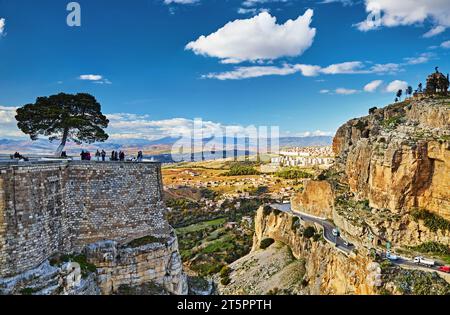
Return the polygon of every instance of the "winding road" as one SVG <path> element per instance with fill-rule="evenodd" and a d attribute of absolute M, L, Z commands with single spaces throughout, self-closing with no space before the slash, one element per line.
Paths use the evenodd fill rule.
<path fill-rule="evenodd" d="M 269 206 L 275 209 L 284 212 L 297 217 L 306 222 L 316 223 L 322 226 L 323 230 L 323 235 L 326 240 L 330 243 L 334 244 L 336 248 L 349 255 L 356 247 L 352 244 L 345 245 L 345 240 L 340 237 L 341 236 L 335 237 L 333 234 L 333 229 L 337 228 L 328 220 L 292 210 L 290 203 L 276 203 Z M 439 270 L 439 265 L 437 264 L 431 267 L 429 266 L 419 265 L 410 260 L 399 256 L 397 260 L 390 260 L 393 264 L 413 269 L 421 270 L 431 272 L 435 271 L 445 276 L 444 278 L 450 278 L 449 274 Z M 377 249 L 377 253 L 384 257 L 385 257 L 385 252 Z"/>
<path fill-rule="evenodd" d="M 337 248 L 349 255 L 355 248 L 353 244 L 345 245 L 345 240 L 338 236 L 337 237 L 333 235 L 333 231 L 336 227 L 330 221 L 303 213 L 297 211 L 293 211 L 290 203 L 285 203 L 281 204 L 271 204 L 270 206 L 274 209 L 284 212 L 299 218 L 306 222 L 310 222 L 319 224 L 323 229 L 323 235 L 326 240 L 331 243 Z"/>

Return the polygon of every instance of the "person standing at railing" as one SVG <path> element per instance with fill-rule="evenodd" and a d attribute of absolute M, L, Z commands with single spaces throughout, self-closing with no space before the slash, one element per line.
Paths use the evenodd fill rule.
<path fill-rule="evenodd" d="M 102 162 L 105 162 L 106 158 L 106 153 L 103 149 L 101 152 Z"/>
<path fill-rule="evenodd" d="M 96 154 L 95 152 L 96 161 L 99 162 L 100 160 L 101 155 L 99 150 L 97 148 Z"/>

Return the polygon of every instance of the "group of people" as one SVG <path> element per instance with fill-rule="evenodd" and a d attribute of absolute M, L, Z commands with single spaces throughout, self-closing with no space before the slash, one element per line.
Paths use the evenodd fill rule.
<path fill-rule="evenodd" d="M 16 152 L 12 155 L 10 155 L 11 160 L 15 159 L 17 160 L 21 160 L 28 161 L 28 158 L 22 155 L 18 152 Z"/>
<path fill-rule="evenodd" d="M 100 161 L 100 158 L 104 163 L 106 160 L 106 152 L 103 150 L 100 152 L 98 149 L 95 154 L 95 157 L 96 161 Z M 82 161 L 89 161 L 93 158 L 92 157 L 89 151 L 85 151 L 83 150 L 80 155 Z"/>
<path fill-rule="evenodd" d="M 125 152 L 121 151 L 112 151 L 110 156 L 109 161 L 121 161 L 121 162 L 125 161 L 126 157 L 126 156 Z M 98 149 L 95 154 L 95 157 L 96 161 L 101 161 L 105 162 L 106 160 L 107 153 L 103 150 L 99 151 Z M 92 158 L 90 152 L 86 151 L 83 150 L 80 155 L 81 156 L 81 160 L 86 161 L 84 160 L 90 161 Z M 132 160 L 136 160 L 140 163 L 143 159 L 143 152 L 139 150 L 137 157 L 137 159 L 130 159 Z"/>
<path fill-rule="evenodd" d="M 112 151 L 110 159 L 110 161 L 125 161 L 125 153 L 122 151 L 118 152 L 116 151 Z"/>

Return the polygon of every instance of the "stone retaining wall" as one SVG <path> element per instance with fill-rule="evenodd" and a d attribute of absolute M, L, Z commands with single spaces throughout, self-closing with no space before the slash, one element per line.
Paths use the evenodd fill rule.
<path fill-rule="evenodd" d="M 19 165 L 0 165 L 0 277 L 9 277 L 37 267 L 57 252 L 69 253 L 82 250 L 85 245 L 106 240 L 110 240 L 122 243 L 147 235 L 168 236 L 171 230 L 164 217 L 165 208 L 162 203 L 161 167 L 159 163 L 126 163 L 62 162 L 60 163 L 26 163 Z"/>

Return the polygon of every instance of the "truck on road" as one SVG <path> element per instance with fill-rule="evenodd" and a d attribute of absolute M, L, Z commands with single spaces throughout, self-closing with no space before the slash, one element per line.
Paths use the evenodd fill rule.
<path fill-rule="evenodd" d="M 442 272 L 449 273 L 450 273 L 450 266 L 440 266 L 438 270 Z"/>
<path fill-rule="evenodd" d="M 425 258 L 421 256 L 418 256 L 414 258 L 413 262 L 417 264 L 420 264 L 426 266 L 431 267 L 435 265 L 435 262 L 433 260 L 425 259 Z"/>

